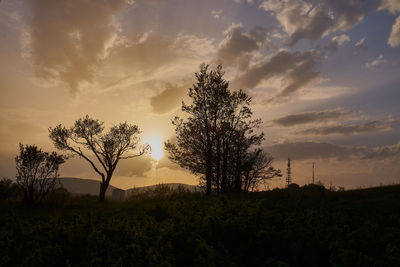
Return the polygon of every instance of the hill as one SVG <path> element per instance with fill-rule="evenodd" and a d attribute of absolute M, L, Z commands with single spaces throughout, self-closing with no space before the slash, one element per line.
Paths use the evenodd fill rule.
<path fill-rule="evenodd" d="M 97 196 L 99 193 L 100 185 L 100 181 L 79 178 L 69 177 L 61 177 L 60 180 L 62 187 L 66 189 L 73 194 L 82 195 L 88 194 Z M 202 190 L 197 186 L 190 185 L 179 183 L 168 183 L 164 184 L 154 185 L 149 186 L 139 187 L 135 187 L 125 190 L 118 188 L 114 186 L 110 185 L 106 193 L 106 197 L 111 197 L 115 188 L 125 192 L 125 196 L 130 197 L 128 196 L 143 193 L 155 190 L 158 186 L 165 186 L 173 190 L 180 188 L 192 192 L 199 192 Z"/>
<path fill-rule="evenodd" d="M 99 194 L 100 186 L 100 181 L 79 178 L 67 177 L 61 177 L 60 180 L 62 187 L 66 189 L 73 194 L 82 194 L 97 195 Z M 106 193 L 106 197 L 111 197 L 113 190 L 117 188 L 111 185 L 110 185 Z"/>

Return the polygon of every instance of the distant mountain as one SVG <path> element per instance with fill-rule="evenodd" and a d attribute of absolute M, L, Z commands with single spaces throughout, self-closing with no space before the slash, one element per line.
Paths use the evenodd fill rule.
<path fill-rule="evenodd" d="M 100 181 L 79 178 L 67 177 L 61 177 L 60 180 L 62 187 L 66 189 L 73 194 L 81 194 L 98 195 L 100 190 Z M 106 195 L 107 197 L 111 197 L 113 190 L 117 188 L 111 185 L 110 185 L 106 191 Z"/>
<path fill-rule="evenodd" d="M 100 188 L 100 181 L 87 179 L 68 177 L 61 177 L 60 180 L 62 187 L 66 189 L 73 194 L 82 195 L 80 194 L 98 195 Z M 125 192 L 124 197 L 129 195 L 142 193 L 147 192 L 154 190 L 158 185 L 167 186 L 171 189 L 175 190 L 180 187 L 191 192 L 200 192 L 201 188 L 197 186 L 184 184 L 180 183 L 165 183 L 167 184 L 162 184 L 140 187 L 135 187 L 125 190 L 110 185 L 106 192 L 106 196 L 111 198 L 115 189 Z"/>

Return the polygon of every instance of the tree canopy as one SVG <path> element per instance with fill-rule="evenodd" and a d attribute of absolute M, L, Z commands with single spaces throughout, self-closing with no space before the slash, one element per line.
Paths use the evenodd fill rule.
<path fill-rule="evenodd" d="M 140 140 L 139 135 L 141 133 L 137 125 L 131 124 L 124 122 L 111 127 L 108 132 L 104 132 L 104 123 L 96 119 L 92 119 L 87 115 L 75 121 L 74 125 L 68 128 L 60 124 L 54 128 L 49 127 L 49 136 L 57 149 L 71 152 L 86 160 L 90 164 L 97 174 L 101 176 L 101 180 L 99 196 L 100 201 L 105 200 L 105 194 L 113 174 L 120 160 L 134 158 L 142 155 L 150 151 L 149 145 L 139 145 Z M 135 152 L 134 154 L 129 152 Z"/>

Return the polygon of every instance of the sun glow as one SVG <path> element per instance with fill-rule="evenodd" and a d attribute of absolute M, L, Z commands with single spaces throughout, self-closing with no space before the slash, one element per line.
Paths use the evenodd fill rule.
<path fill-rule="evenodd" d="M 159 160 L 163 157 L 163 145 L 162 138 L 159 136 L 153 136 L 147 139 L 146 138 L 146 143 L 148 143 L 151 147 L 151 156 L 158 161 Z"/>

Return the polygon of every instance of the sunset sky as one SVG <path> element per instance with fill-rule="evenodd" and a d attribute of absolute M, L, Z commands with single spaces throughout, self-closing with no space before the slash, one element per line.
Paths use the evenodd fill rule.
<path fill-rule="evenodd" d="M 242 88 L 253 97 L 254 116 L 263 119 L 263 130 L 266 136 L 263 147 L 275 157 L 275 166 L 284 170 L 287 157 L 292 157 L 293 181 L 301 185 L 310 182 L 312 162 L 315 162 L 316 178 L 325 184 L 352 188 L 400 182 L 400 0 L 394 0 L 110 0 L 1 0 L 0 6 L 0 177 L 15 177 L 14 158 L 18 151 L 18 143 L 35 144 L 47 151 L 55 150 L 48 136 L 48 128 L 61 123 L 69 127 L 77 119 L 87 114 L 104 122 L 107 127 L 125 121 L 137 124 L 142 129 L 142 140 L 153 144 L 158 154 L 121 162 L 110 184 L 123 188 L 166 182 L 197 184 L 197 178 L 170 162 L 165 154 L 160 158 L 160 145 L 174 135 L 171 120 L 175 114 L 181 114 L 180 103 L 187 98 L 187 90 L 194 81 L 194 74 L 203 62 L 214 66 L 222 62 L 231 90 Z M 74 157 L 61 167 L 61 176 L 99 179 L 86 161 Z M 271 183 L 271 187 L 284 185 L 284 179 Z"/>

